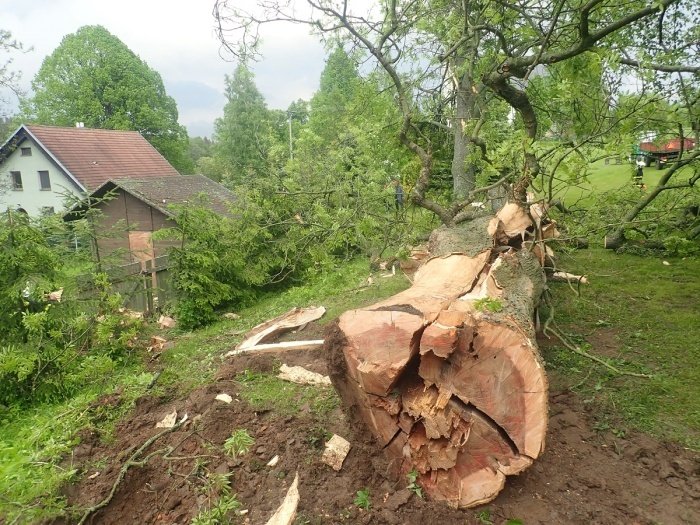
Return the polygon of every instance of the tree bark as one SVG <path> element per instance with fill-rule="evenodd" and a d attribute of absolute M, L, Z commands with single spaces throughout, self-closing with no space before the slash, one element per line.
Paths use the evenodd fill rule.
<path fill-rule="evenodd" d="M 457 507 L 470 507 L 492 500 L 504 486 L 506 476 L 521 472 L 543 452 L 547 421 L 547 380 L 535 342 L 533 315 L 546 281 L 534 249 L 518 249 L 526 240 L 531 246 L 535 237 L 531 215 L 514 205 L 508 205 L 494 218 L 483 218 L 451 228 L 441 227 L 430 238 L 431 258 L 417 271 L 411 288 L 369 307 L 344 313 L 325 337 L 331 379 L 352 417 L 361 420 L 378 440 L 390 459 L 393 474 L 399 476 L 417 470 L 419 482 L 429 496 Z"/>
<path fill-rule="evenodd" d="M 451 171 L 453 182 L 453 200 L 463 200 L 475 187 L 475 170 L 473 164 L 467 164 L 467 159 L 469 152 L 468 122 L 472 117 L 474 103 L 473 99 L 472 86 L 468 74 L 464 73 L 455 87 L 456 91 L 455 102 L 455 119 L 453 125 L 453 141 L 454 147 Z M 456 61 L 457 69 L 461 69 L 463 60 Z"/>

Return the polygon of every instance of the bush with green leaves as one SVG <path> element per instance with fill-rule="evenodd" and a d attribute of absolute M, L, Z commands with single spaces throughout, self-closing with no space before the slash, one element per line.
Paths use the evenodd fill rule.
<path fill-rule="evenodd" d="M 122 298 L 112 291 L 106 275 L 93 274 L 88 290 L 80 290 L 75 277 L 71 277 L 64 265 L 65 255 L 60 246 L 50 246 L 46 231 L 24 214 L 8 211 L 0 217 L 0 324 L 3 328 L 0 338 L 0 405 L 24 404 L 64 399 L 84 385 L 112 372 L 118 360 L 127 357 L 130 346 L 139 332 L 141 321 L 121 315 Z M 49 293 L 63 290 L 60 300 L 50 298 Z"/>
<path fill-rule="evenodd" d="M 653 251 L 664 251 L 671 256 L 691 256 L 700 253 L 700 237 L 693 239 L 691 232 L 700 225 L 700 219 L 689 214 L 687 210 L 696 206 L 700 199 L 700 187 L 661 192 L 631 223 L 625 225 L 625 239 L 632 242 L 632 247 L 623 247 L 623 251 L 635 251 L 640 254 L 647 254 Z M 574 206 L 570 213 L 561 218 L 566 228 L 565 237 L 594 237 L 602 240 L 603 236 L 612 232 L 620 224 L 624 223 L 625 214 L 639 201 L 642 191 L 631 184 L 622 188 L 590 196 L 584 207 Z M 556 216 L 556 211 L 551 212 Z"/>
<path fill-rule="evenodd" d="M 183 327 L 190 329 L 207 324 L 216 318 L 216 309 L 225 306 L 236 306 L 256 296 L 257 288 L 267 281 L 271 269 L 276 263 L 274 254 L 266 252 L 266 241 L 270 234 L 256 223 L 256 209 L 241 202 L 236 217 L 222 216 L 206 207 L 206 201 L 203 196 L 200 202 L 174 208 L 176 226 L 156 233 L 155 238 L 178 240 L 180 245 L 172 248 L 169 253 L 176 294 L 175 314 Z"/>
<path fill-rule="evenodd" d="M 232 432 L 231 436 L 224 442 L 224 449 L 226 453 L 234 458 L 240 456 L 247 454 L 254 443 L 254 438 L 244 429 L 239 429 Z"/>

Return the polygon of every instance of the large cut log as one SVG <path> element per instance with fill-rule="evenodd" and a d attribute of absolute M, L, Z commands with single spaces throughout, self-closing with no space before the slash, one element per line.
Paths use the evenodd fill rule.
<path fill-rule="evenodd" d="M 495 218 L 479 219 L 458 227 L 437 229 L 430 238 L 431 257 L 417 270 L 412 287 L 371 307 L 345 312 L 331 327 L 325 341 L 331 379 L 352 417 L 362 420 L 388 454 L 394 476 L 418 471 L 418 481 L 429 496 L 457 507 L 470 507 L 492 500 L 504 486 L 506 476 L 521 473 L 544 451 L 547 416 L 547 380 L 535 342 L 533 313 L 545 286 L 545 276 L 535 250 L 520 247 L 529 245 L 541 248 L 541 216 L 508 206 Z"/>

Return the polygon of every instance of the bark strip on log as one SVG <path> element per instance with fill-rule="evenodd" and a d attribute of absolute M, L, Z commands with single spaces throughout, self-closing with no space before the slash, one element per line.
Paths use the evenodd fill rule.
<path fill-rule="evenodd" d="M 532 232 L 541 229 L 541 215 L 530 213 L 507 206 L 497 218 L 487 218 L 459 225 L 458 229 L 437 229 L 429 241 L 433 257 L 420 267 L 411 288 L 372 306 L 344 313 L 327 334 L 325 347 L 328 353 L 330 376 L 351 416 L 362 420 L 388 453 L 395 476 L 415 469 L 419 474 L 418 480 L 429 496 L 457 507 L 469 507 L 491 501 L 503 487 L 507 475 L 518 474 L 543 452 L 547 421 L 547 380 L 534 340 L 533 313 L 545 286 L 544 273 L 534 250 L 515 250 L 507 245 L 521 246 L 524 241 L 537 241 Z"/>

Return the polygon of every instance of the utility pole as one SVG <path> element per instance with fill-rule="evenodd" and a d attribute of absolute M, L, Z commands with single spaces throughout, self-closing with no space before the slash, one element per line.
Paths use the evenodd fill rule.
<path fill-rule="evenodd" d="M 289 141 L 289 152 L 290 160 L 293 160 L 293 154 L 292 133 L 292 113 L 288 111 L 288 119 Z"/>

